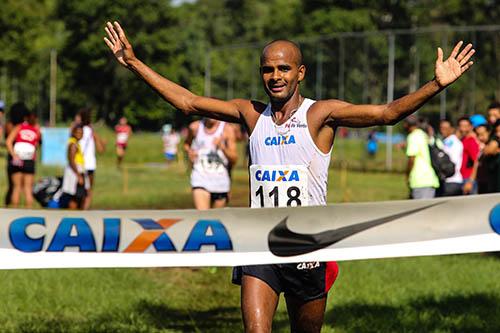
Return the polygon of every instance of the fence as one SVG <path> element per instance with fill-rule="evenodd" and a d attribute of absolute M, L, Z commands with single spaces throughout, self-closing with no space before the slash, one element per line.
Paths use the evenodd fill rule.
<path fill-rule="evenodd" d="M 318 99 L 338 98 L 354 103 L 373 104 L 384 103 L 414 91 L 425 82 L 433 78 L 437 47 L 441 46 L 447 56 L 458 40 L 473 43 L 475 50 L 474 65 L 469 72 L 452 86 L 430 101 L 419 111 L 420 116 L 428 118 L 434 126 L 439 119 L 447 117 L 454 121 L 464 114 L 484 113 L 489 103 L 494 99 L 500 100 L 500 24 L 491 26 L 437 27 L 366 32 L 350 32 L 318 37 L 293 39 L 301 45 L 307 70 L 306 78 L 301 87 L 302 95 Z M 260 78 L 258 69 L 260 52 L 264 43 L 252 43 L 226 46 L 212 49 L 206 55 L 205 95 L 228 99 L 237 97 L 266 101 L 267 97 L 260 85 Z M 366 163 L 362 160 L 353 160 L 353 155 L 364 160 L 363 154 L 351 153 L 351 149 L 362 150 L 368 134 L 366 130 L 350 130 L 348 135 L 336 139 L 333 163 L 340 162 L 359 167 Z M 392 137 L 393 127 L 387 126 L 387 140 L 392 149 L 384 149 L 384 143 L 379 154 L 385 153 L 385 164 L 380 165 L 380 156 L 376 158 L 375 169 L 396 170 L 404 169 L 401 153 L 393 148 Z M 401 126 L 397 125 L 395 131 L 401 131 Z"/>

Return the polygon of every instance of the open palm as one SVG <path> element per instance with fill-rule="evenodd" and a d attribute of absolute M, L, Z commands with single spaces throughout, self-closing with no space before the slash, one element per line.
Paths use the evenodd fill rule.
<path fill-rule="evenodd" d="M 129 61 L 135 57 L 132 47 L 127 38 L 123 30 L 118 22 L 111 23 L 107 22 L 105 29 L 108 36 L 103 38 L 105 42 L 113 53 L 118 62 L 127 68 L 129 65 Z"/>
<path fill-rule="evenodd" d="M 443 88 L 449 85 L 455 81 L 474 64 L 469 60 L 476 51 L 472 48 L 472 44 L 469 44 L 460 52 L 463 43 L 461 40 L 454 48 L 449 58 L 443 61 L 443 52 L 441 48 L 438 48 L 435 69 L 435 75 L 437 83 Z"/>

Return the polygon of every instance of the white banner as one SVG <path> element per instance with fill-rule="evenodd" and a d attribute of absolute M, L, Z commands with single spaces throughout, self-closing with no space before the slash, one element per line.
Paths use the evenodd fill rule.
<path fill-rule="evenodd" d="M 234 266 L 256 264 L 364 259 L 495 251 L 500 251 L 500 194 L 423 200 L 359 203 L 297 208 L 231 208 L 205 211 L 185 210 L 153 211 L 81 211 L 0 209 L 0 269 L 42 268 L 110 267 Z"/>

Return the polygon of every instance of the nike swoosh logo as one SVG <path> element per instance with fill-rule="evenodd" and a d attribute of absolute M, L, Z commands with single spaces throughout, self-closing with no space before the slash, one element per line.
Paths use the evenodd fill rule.
<path fill-rule="evenodd" d="M 288 217 L 285 218 L 272 229 L 268 236 L 268 245 L 270 250 L 275 256 L 286 257 L 304 254 L 318 250 L 329 246 L 360 232 L 398 219 L 444 203 L 445 201 L 442 202 L 436 203 L 408 211 L 376 219 L 314 234 L 302 234 L 291 231 L 287 225 L 287 221 Z"/>

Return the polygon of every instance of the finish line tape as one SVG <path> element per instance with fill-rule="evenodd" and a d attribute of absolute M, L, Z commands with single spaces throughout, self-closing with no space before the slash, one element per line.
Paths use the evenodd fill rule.
<path fill-rule="evenodd" d="M 500 194 L 483 195 L 423 200 L 344 204 L 312 207 L 260 209 L 232 208 L 205 211 L 185 210 L 151 211 L 146 210 L 104 211 L 23 210 L 0 209 L 0 269 L 112 267 L 159 267 L 226 266 L 278 263 L 364 259 L 500 251 Z"/>

